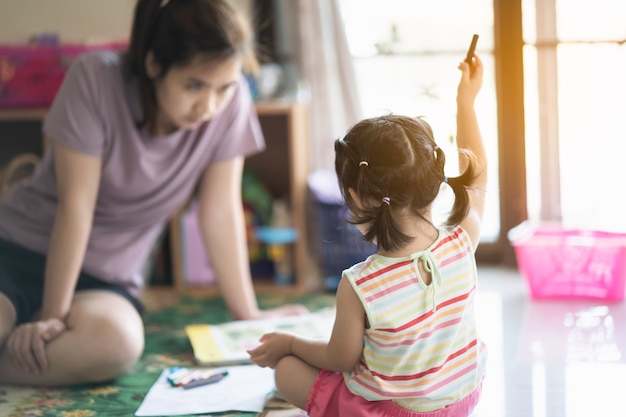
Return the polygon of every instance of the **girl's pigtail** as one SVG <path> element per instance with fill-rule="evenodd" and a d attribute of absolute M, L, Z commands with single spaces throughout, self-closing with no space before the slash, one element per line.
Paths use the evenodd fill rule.
<path fill-rule="evenodd" d="M 384 250 L 394 250 L 402 248 L 413 239 L 407 235 L 399 228 L 392 215 L 392 199 L 388 196 L 383 197 L 380 205 L 374 208 L 376 215 L 374 216 L 369 229 L 364 235 L 364 239 L 368 241 L 372 241 L 376 242 L 378 247 Z"/>
<path fill-rule="evenodd" d="M 466 160 L 466 167 L 462 174 L 457 177 L 451 177 L 447 178 L 447 182 L 453 191 L 455 196 L 453 206 L 445 224 L 449 226 L 454 226 L 460 224 L 469 213 L 470 203 L 468 191 L 472 186 L 476 177 L 477 161 L 474 155 L 469 150 L 460 149 L 458 154 Z"/>

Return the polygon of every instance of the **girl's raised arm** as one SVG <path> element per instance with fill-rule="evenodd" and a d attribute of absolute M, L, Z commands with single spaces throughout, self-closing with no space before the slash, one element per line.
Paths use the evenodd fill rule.
<path fill-rule="evenodd" d="M 478 163 L 474 185 L 468 191 L 470 202 L 470 209 L 466 218 L 461 222 L 461 226 L 467 231 L 472 241 L 474 250 L 478 247 L 480 235 L 480 230 L 485 204 L 487 180 L 487 158 L 474 107 L 476 97 L 482 85 L 483 75 L 483 64 L 478 56 L 474 55 L 471 65 L 464 61 L 458 65 L 462 73 L 457 92 L 457 144 L 459 149 L 468 149 L 474 154 Z M 465 166 L 460 165 L 461 173 Z"/>

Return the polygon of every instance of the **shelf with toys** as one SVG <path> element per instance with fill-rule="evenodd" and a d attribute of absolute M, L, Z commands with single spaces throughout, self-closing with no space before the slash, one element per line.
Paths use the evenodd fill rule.
<path fill-rule="evenodd" d="M 306 198 L 308 166 L 308 106 L 303 102 L 279 100 L 261 100 L 255 104 L 267 146 L 264 152 L 249 157 L 244 164 L 248 175 L 264 187 L 271 202 L 282 201 L 288 211 L 291 224 L 281 226 L 282 232 L 292 233 L 291 242 L 276 242 L 276 235 L 281 230 L 265 230 L 257 237 L 257 226 L 271 226 L 271 224 L 258 224 L 259 208 L 251 204 L 245 207 L 249 226 L 249 242 L 255 287 L 259 291 L 303 291 L 307 286 L 309 268 L 306 229 Z M 76 56 L 85 51 L 104 48 L 117 50 L 126 47 L 123 43 L 96 45 L 57 45 L 35 48 L 31 46 L 11 45 L 0 46 L 0 64 L 5 74 L 3 95 L 0 96 L 0 128 L 0 136 L 14 137 L 14 126 L 32 122 L 41 123 L 47 112 L 47 107 L 54 97 L 69 63 Z M 168 230 L 170 234 L 168 253 L 172 266 L 172 280 L 174 288 L 182 292 L 211 293 L 216 291 L 216 286 L 188 279 L 189 257 L 185 253 L 183 230 L 183 220 L 187 220 L 193 205 L 188 205 L 175 214 L 170 222 Z M 288 278 L 275 279 L 279 273 L 263 271 L 257 258 L 263 258 L 270 263 L 293 266 Z M 47 145 L 45 140 L 37 149 L 43 149 Z M 269 214 L 265 213 L 264 222 L 268 223 Z M 203 250 L 193 258 L 201 258 Z M 262 257 L 258 252 L 258 247 L 262 248 Z"/>
<path fill-rule="evenodd" d="M 251 267 L 255 289 L 259 292 L 302 292 L 306 290 L 309 271 L 307 240 L 306 203 L 308 164 L 308 106 L 300 102 L 269 101 L 255 103 L 267 146 L 264 152 L 249 157 L 245 164 L 246 176 L 262 186 L 267 195 L 265 205 L 271 207 L 274 202 L 282 202 L 290 217 L 289 224 L 284 224 L 272 232 L 267 226 L 271 226 L 268 213 L 264 215 L 266 224 L 255 224 L 254 219 L 260 215 L 253 210 L 260 210 L 249 204 L 247 214 L 250 235 L 249 244 L 251 251 Z M 185 248 L 183 222 L 189 223 L 191 204 L 175 213 L 169 224 L 168 230 L 170 234 L 168 253 L 171 258 L 173 287 L 179 292 L 206 295 L 217 293 L 217 289 L 208 276 L 190 280 L 188 270 L 197 266 L 190 265 L 190 250 Z M 0 109 L 0 122 L 42 122 L 48 108 Z M 288 279 L 277 279 L 273 262 L 282 258 L 283 264 L 291 265 L 293 270 Z M 192 257 L 196 263 L 207 263 L 203 248 L 195 248 Z M 263 261 L 254 258 L 256 249 L 259 245 L 263 246 Z M 285 234 L 291 235 L 292 243 L 284 242 Z M 272 240 L 283 239 L 277 244 Z"/>
<path fill-rule="evenodd" d="M 248 243 L 254 287 L 257 292 L 306 292 L 310 268 L 307 241 L 306 201 L 308 166 L 308 116 L 306 103 L 258 102 L 256 108 L 267 146 L 265 151 L 247 158 L 242 186 L 248 234 Z M 190 203 L 177 213 L 170 222 L 169 230 L 173 285 L 178 292 L 199 295 L 211 295 L 217 292 L 197 227 L 194 204 Z"/>

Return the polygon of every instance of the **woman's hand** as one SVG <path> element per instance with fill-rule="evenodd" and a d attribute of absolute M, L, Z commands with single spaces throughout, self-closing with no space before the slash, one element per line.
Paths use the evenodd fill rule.
<path fill-rule="evenodd" d="M 291 354 L 291 346 L 295 336 L 291 334 L 278 332 L 262 335 L 260 341 L 262 344 L 254 349 L 248 351 L 253 362 L 261 367 L 266 367 L 275 368 L 279 360 L 288 355 Z"/>
<path fill-rule="evenodd" d="M 28 372 L 37 375 L 46 370 L 48 366 L 46 350 L 46 345 L 57 337 L 66 330 L 66 325 L 62 320 L 55 318 L 45 320 L 32 322 L 22 324 L 16 327 L 10 335 L 6 344 L 7 350 L 9 355 L 14 361 Z"/>
<path fill-rule="evenodd" d="M 279 317 L 302 315 L 310 313 L 310 312 L 305 306 L 298 304 L 288 304 L 277 308 L 265 310 L 259 310 L 257 319 L 261 319 Z"/>

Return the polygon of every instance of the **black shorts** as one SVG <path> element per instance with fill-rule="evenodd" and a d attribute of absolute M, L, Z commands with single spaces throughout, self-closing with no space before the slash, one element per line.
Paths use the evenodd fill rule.
<path fill-rule="evenodd" d="M 34 313 L 41 308 L 43 295 L 43 288 L 46 260 L 46 256 L 0 239 L 0 291 L 12 302 L 17 314 L 17 324 L 30 321 Z M 87 274 L 81 272 L 76 285 L 75 292 L 86 290 L 104 290 L 116 293 L 124 297 L 136 308 L 140 315 L 143 313 L 143 306 L 139 300 L 133 296 L 123 287 L 103 281 Z"/>

